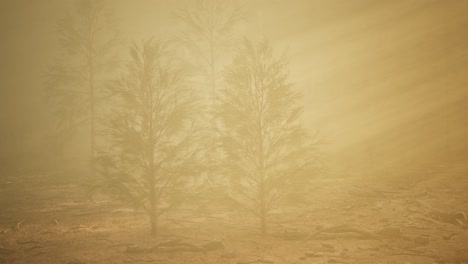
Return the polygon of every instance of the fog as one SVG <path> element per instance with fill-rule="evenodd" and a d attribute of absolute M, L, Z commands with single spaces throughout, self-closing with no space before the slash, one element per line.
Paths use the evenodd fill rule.
<path fill-rule="evenodd" d="M 92 263 L 155 262 L 184 263 L 193 260 L 203 263 L 353 263 L 462 263 L 468 261 L 463 245 L 468 241 L 467 197 L 464 191 L 468 169 L 468 68 L 467 1 L 398 0 L 392 1 L 354 0 L 350 1 L 254 0 L 250 1 L 142 0 L 85 1 L 57 0 L 7 0 L 0 3 L 0 230 L 0 263 Z M 108 240 L 98 258 L 92 247 L 101 247 L 102 239 Z M 86 247 L 68 243 L 78 236 Z M 304 235 L 299 239 L 291 239 L 292 234 Z"/>

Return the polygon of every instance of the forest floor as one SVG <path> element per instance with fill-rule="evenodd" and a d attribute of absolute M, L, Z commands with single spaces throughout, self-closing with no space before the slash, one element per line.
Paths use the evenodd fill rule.
<path fill-rule="evenodd" d="M 181 210 L 167 215 L 161 222 L 160 237 L 152 239 L 149 235 L 147 218 L 142 214 L 121 207 L 104 197 L 90 196 L 76 184 L 51 184 L 49 179 L 38 177 L 0 182 L 0 263 L 51 263 L 74 264 L 109 263 L 187 263 L 273 264 L 288 263 L 361 263 L 400 263 L 412 264 L 433 263 L 468 263 L 468 175 L 452 170 L 448 172 L 442 169 L 398 178 L 399 180 L 385 181 L 357 176 L 342 178 L 317 179 L 308 204 L 295 204 L 272 216 L 269 226 L 269 235 L 262 237 L 258 235 L 257 222 L 253 216 L 216 210 Z"/>

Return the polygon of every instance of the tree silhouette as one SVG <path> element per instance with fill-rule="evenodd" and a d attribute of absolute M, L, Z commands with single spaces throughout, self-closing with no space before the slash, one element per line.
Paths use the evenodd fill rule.
<path fill-rule="evenodd" d="M 213 101 L 216 96 L 217 67 L 216 63 L 219 58 L 220 49 L 231 39 L 231 34 L 236 25 L 241 21 L 245 14 L 243 9 L 235 1 L 217 0 L 197 0 L 191 5 L 187 5 L 186 8 L 175 11 L 177 19 L 183 24 L 183 34 L 178 37 L 178 41 L 182 43 L 184 47 L 188 49 L 204 67 L 207 71 L 211 96 Z"/>
<path fill-rule="evenodd" d="M 74 12 L 58 22 L 59 43 L 62 53 L 49 67 L 46 73 L 47 98 L 54 104 L 56 114 L 58 118 L 58 134 L 65 142 L 77 131 L 78 127 L 84 124 L 89 124 L 90 150 L 90 161 L 92 161 L 96 153 L 96 137 L 97 133 L 96 124 L 99 103 L 106 97 L 103 93 L 103 85 L 109 75 L 117 67 L 116 49 L 120 42 L 112 20 L 112 13 L 104 1 L 98 0 L 78 0 L 74 2 L 75 6 Z M 91 173 L 93 169 L 91 165 Z"/>
<path fill-rule="evenodd" d="M 299 105 L 299 94 L 295 93 L 287 79 L 286 66 L 284 58 L 276 59 L 273 55 L 271 45 L 266 41 L 256 44 L 244 39 L 232 64 L 225 69 L 225 77 L 226 87 L 220 96 L 221 104 L 219 115 L 221 122 L 221 144 L 225 157 L 223 167 L 231 182 L 230 196 L 237 204 L 241 205 L 259 218 L 261 234 L 266 234 L 268 215 L 277 206 L 279 201 L 294 190 L 298 185 L 307 183 L 307 176 L 303 173 L 306 167 L 318 165 L 317 146 L 315 140 L 300 123 L 300 116 L 304 108 Z"/>
<path fill-rule="evenodd" d="M 180 32 L 176 39 L 179 44 L 187 51 L 186 56 L 191 59 L 187 61 L 192 64 L 192 68 L 196 69 L 196 77 L 201 77 L 202 89 L 202 94 L 205 94 L 204 99 L 204 107 L 200 110 L 203 113 L 202 120 L 205 123 L 204 136 L 201 143 L 204 147 L 204 156 L 207 167 L 207 176 L 203 184 L 200 186 L 209 197 L 213 196 L 213 191 L 220 191 L 215 186 L 219 179 L 213 177 L 219 174 L 218 147 L 215 143 L 218 136 L 216 128 L 216 119 L 212 116 L 216 110 L 217 87 L 219 83 L 222 58 L 226 56 L 226 52 L 232 39 L 232 34 L 236 28 L 245 17 L 245 10 L 236 0 L 198 0 L 194 1 L 189 1 L 184 8 L 176 10 L 175 14 L 177 21 L 181 27 Z M 204 201 L 210 203 L 210 198 Z M 203 73 L 198 75 L 199 70 Z"/>
<path fill-rule="evenodd" d="M 121 200 L 143 209 L 149 215 L 152 235 L 157 235 L 159 217 L 182 201 L 181 193 L 189 182 L 189 176 L 195 175 L 200 168 L 199 157 L 199 151 L 196 146 L 198 130 L 194 123 L 197 107 L 193 92 L 184 85 L 183 74 L 173 62 L 173 57 L 168 51 L 164 44 L 158 41 L 150 40 L 139 46 L 134 44 L 130 52 L 131 58 L 127 65 L 127 69 L 122 78 L 111 86 L 112 91 L 115 95 L 116 105 L 108 117 L 107 133 L 110 137 L 111 149 L 97 159 L 97 169 L 100 175 L 96 186 L 110 192 Z"/>

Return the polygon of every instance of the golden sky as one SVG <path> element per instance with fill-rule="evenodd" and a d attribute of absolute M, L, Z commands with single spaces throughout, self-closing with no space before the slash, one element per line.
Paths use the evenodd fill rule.
<path fill-rule="evenodd" d="M 306 111 L 304 121 L 311 129 L 319 129 L 331 160 L 354 163 L 358 156 L 360 165 L 375 157 L 387 161 L 424 162 L 436 158 L 467 155 L 468 109 L 468 19 L 468 0 L 398 0 L 386 1 L 364 0 L 253 0 L 245 2 L 248 17 L 237 33 L 253 38 L 265 37 L 271 40 L 278 54 L 287 50 L 289 55 L 291 80 L 302 93 Z M 49 113 L 44 102 L 41 78 L 45 67 L 57 53 L 56 21 L 64 16 L 71 6 L 70 1 L 58 0 L 39 1 L 31 0 L 3 0 L 0 4 L 0 114 L 2 155 L 17 152 L 35 151 L 52 128 Z M 170 36 L 176 29 L 170 17 L 172 9 L 183 5 L 185 1 L 153 0 L 113 0 L 112 2 L 122 35 L 129 40 L 139 40 L 152 36 Z M 441 154 L 442 145 L 447 152 Z"/>

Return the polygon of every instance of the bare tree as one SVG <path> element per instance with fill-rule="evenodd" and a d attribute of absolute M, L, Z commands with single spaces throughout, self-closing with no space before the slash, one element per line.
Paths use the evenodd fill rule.
<path fill-rule="evenodd" d="M 245 14 L 243 9 L 236 1 L 228 0 L 199 0 L 191 2 L 194 4 L 187 5 L 184 9 L 177 10 L 175 13 L 179 21 L 182 22 L 182 33 L 178 39 L 200 63 L 197 67 L 205 69 L 208 77 L 211 96 L 213 101 L 216 96 L 217 65 L 222 47 L 226 45 L 231 38 L 231 34 L 236 25 L 242 20 Z"/>
<path fill-rule="evenodd" d="M 205 203 L 211 203 L 211 198 L 214 192 L 221 191 L 214 186 L 218 186 L 219 179 L 214 176 L 219 176 L 219 163 L 218 159 L 219 153 L 216 126 L 216 119 L 212 116 L 216 110 L 216 100 L 219 84 L 223 59 L 229 51 L 232 42 L 233 34 L 236 28 L 245 17 L 245 10 L 238 0 L 196 0 L 194 1 L 188 1 L 184 7 L 175 11 L 175 15 L 180 28 L 179 34 L 176 39 L 178 44 L 186 51 L 187 62 L 192 65 L 192 69 L 195 69 L 195 73 L 192 77 L 192 81 L 196 82 L 201 81 L 201 85 L 197 86 L 201 88 L 201 94 L 204 94 L 204 106 L 201 110 L 202 114 L 202 121 L 205 123 L 204 136 L 201 143 L 204 145 L 204 156 L 207 167 L 207 173 L 200 187 L 206 196 Z"/>
<path fill-rule="evenodd" d="M 46 73 L 47 79 L 46 86 L 48 100 L 54 103 L 56 114 L 58 118 L 59 135 L 65 140 L 69 139 L 77 130 L 80 125 L 89 124 L 90 152 L 90 161 L 92 161 L 96 153 L 96 137 L 97 133 L 96 124 L 99 103 L 104 99 L 103 90 L 103 84 L 118 64 L 116 56 L 116 49 L 120 41 L 113 22 L 112 13 L 104 1 L 100 0 L 76 0 L 74 11 L 58 23 L 59 44 L 62 52 L 58 58 L 51 64 Z M 92 164 L 90 168 L 93 174 Z"/>
<path fill-rule="evenodd" d="M 196 99 L 190 89 L 185 86 L 182 73 L 175 64 L 172 56 L 168 51 L 164 44 L 158 41 L 151 40 L 139 45 L 134 45 L 130 52 L 131 58 L 127 65 L 127 69 L 120 81 L 116 82 L 111 88 L 116 97 L 117 105 L 109 116 L 108 133 L 112 145 L 109 151 L 97 159 L 97 167 L 100 177 L 97 186 L 108 191 L 120 199 L 144 210 L 149 215 L 151 226 L 151 234 L 156 236 L 158 232 L 158 220 L 160 216 L 179 203 L 185 195 L 180 195 L 189 182 L 190 176 L 196 175 L 200 168 L 199 157 L 199 152 L 196 146 L 198 130 L 194 122 L 197 108 Z"/>
<path fill-rule="evenodd" d="M 220 96 L 221 104 L 219 115 L 222 125 L 221 130 L 221 144 L 225 157 L 224 167 L 225 173 L 229 176 L 231 189 L 230 194 L 231 198 L 259 218 L 261 234 L 265 235 L 267 231 L 267 222 L 269 213 L 278 206 L 278 202 L 289 193 L 293 192 L 299 184 L 306 184 L 307 177 L 302 173 L 308 167 L 317 165 L 318 159 L 316 141 L 300 123 L 300 116 L 304 108 L 299 105 L 299 95 L 293 91 L 291 85 L 287 80 L 286 66 L 284 58 L 276 59 L 273 55 L 271 45 L 266 41 L 257 44 L 244 39 L 232 64 L 225 69 L 225 77 L 226 87 Z"/>

